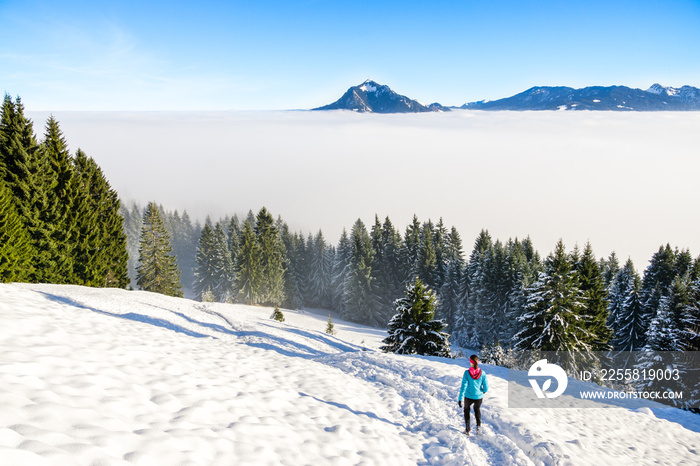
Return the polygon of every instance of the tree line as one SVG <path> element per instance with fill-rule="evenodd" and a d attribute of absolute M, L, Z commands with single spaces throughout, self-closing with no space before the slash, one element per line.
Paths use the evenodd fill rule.
<path fill-rule="evenodd" d="M 126 240 L 118 195 L 110 186 L 98 164 L 79 149 L 71 155 L 57 120 L 52 115 L 46 122 L 43 137 L 40 141 L 34 131 L 32 121 L 26 117 L 21 99 L 5 95 L 0 118 L 0 282 L 23 282 L 73 284 L 107 287 L 126 287 L 128 280 Z"/>
<path fill-rule="evenodd" d="M 307 307 L 336 310 L 343 319 L 385 328 L 395 314 L 394 302 L 402 297 L 407 285 L 417 278 L 438 296 L 436 317 L 445 321 L 453 343 L 463 347 L 476 349 L 492 346 L 559 351 L 654 350 L 698 350 L 700 314 L 700 258 L 693 259 L 690 251 L 661 247 L 640 277 L 630 259 L 621 267 L 616 254 L 598 260 L 590 244 L 568 251 L 561 240 L 547 257 L 542 258 L 528 239 L 493 240 L 487 230 L 480 232 L 466 261 L 459 231 L 440 222 L 413 220 L 401 233 L 387 216 L 382 222 L 377 215 L 371 228 L 358 219 L 348 231 L 344 229 L 336 246 L 328 242 L 321 231 L 314 235 L 291 231 L 286 223 L 263 208 L 255 215 L 251 210 L 242 221 L 237 215 L 215 222 L 208 218 L 202 227 L 186 215 L 159 208 L 172 239 L 173 250 L 182 271 L 181 285 L 194 299 L 300 308 Z M 127 227 L 143 216 L 138 206 L 123 210 Z M 135 248 L 137 236 L 131 231 L 130 248 Z"/>

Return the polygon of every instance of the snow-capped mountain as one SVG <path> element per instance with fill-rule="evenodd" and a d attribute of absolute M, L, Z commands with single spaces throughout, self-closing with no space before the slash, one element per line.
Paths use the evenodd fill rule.
<path fill-rule="evenodd" d="M 340 99 L 333 103 L 328 105 L 313 109 L 314 110 L 349 110 L 362 113 L 413 113 L 449 110 L 439 104 L 435 103 L 428 106 L 422 104 L 405 96 L 398 94 L 387 86 L 379 84 L 372 80 L 368 80 L 359 85 L 349 88 Z"/>
<path fill-rule="evenodd" d="M 536 86 L 514 96 L 498 100 L 473 102 L 465 104 L 460 108 L 484 110 L 596 110 L 619 111 L 669 111 L 700 110 L 700 89 L 689 86 L 684 86 L 680 88 L 666 87 L 659 84 L 654 84 L 649 89 L 644 90 L 622 86 L 613 86 L 607 87 L 595 86 L 578 89 L 567 87 L 558 87 Z"/>

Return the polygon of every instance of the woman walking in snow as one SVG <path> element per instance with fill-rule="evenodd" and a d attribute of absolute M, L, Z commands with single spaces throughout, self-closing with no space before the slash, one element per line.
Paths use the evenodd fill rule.
<path fill-rule="evenodd" d="M 458 403 L 461 408 L 464 400 L 464 415 L 466 426 L 465 432 L 468 436 L 470 432 L 470 408 L 473 404 L 476 423 L 476 433 L 480 435 L 481 423 L 481 416 L 480 409 L 483 399 L 484 394 L 488 391 L 488 385 L 486 376 L 478 366 L 478 358 L 475 354 L 469 357 L 471 367 L 464 373 L 459 395 L 459 399 Z"/>

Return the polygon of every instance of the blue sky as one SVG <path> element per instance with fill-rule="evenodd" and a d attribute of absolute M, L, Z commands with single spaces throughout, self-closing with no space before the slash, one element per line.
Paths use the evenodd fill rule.
<path fill-rule="evenodd" d="M 30 110 L 224 110 L 309 108 L 334 101 L 350 86 L 371 78 L 417 100 L 458 106 L 468 101 L 506 97 L 536 85 L 623 85 L 646 88 L 655 82 L 675 86 L 700 84 L 700 1 L 598 1 L 576 2 L 546 1 L 296 1 L 108 2 L 0 1 L 0 91 L 21 96 Z"/>

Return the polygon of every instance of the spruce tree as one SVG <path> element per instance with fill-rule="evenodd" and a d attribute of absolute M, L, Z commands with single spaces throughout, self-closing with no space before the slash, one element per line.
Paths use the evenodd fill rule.
<path fill-rule="evenodd" d="M 583 252 L 575 266 L 584 300 L 585 308 L 585 315 L 590 318 L 586 329 L 590 336 L 588 342 L 592 351 L 606 351 L 610 349 L 609 341 L 613 333 L 607 324 L 609 315 L 608 310 L 607 291 L 603 275 L 593 253 L 592 247 L 589 242 L 585 247 Z"/>
<path fill-rule="evenodd" d="M 377 295 L 372 271 L 374 255 L 370 237 L 363 222 L 359 218 L 353 226 L 350 239 L 352 248 L 352 252 L 344 286 L 343 297 L 343 306 L 341 315 L 344 319 L 368 325 L 381 326 L 387 324 L 381 318 L 380 304 L 377 299 Z"/>
<path fill-rule="evenodd" d="M 682 310 L 682 330 L 681 337 L 682 349 L 685 351 L 700 351 L 700 279 L 697 279 L 688 286 L 688 299 Z"/>
<path fill-rule="evenodd" d="M 352 253 L 352 246 L 348 235 L 346 229 L 343 229 L 335 252 L 332 271 L 331 308 L 339 312 L 344 315 L 343 301 L 344 291 L 344 287 L 349 271 L 349 266 Z"/>
<path fill-rule="evenodd" d="M 414 214 L 411 224 L 406 229 L 404 237 L 403 260 L 404 264 L 403 269 L 405 272 L 402 282 L 407 283 L 417 274 L 417 270 L 420 246 L 421 244 L 421 233 L 422 227 L 416 215 Z"/>
<path fill-rule="evenodd" d="M 476 348 L 482 347 L 480 341 L 482 334 L 478 326 L 480 314 L 479 310 L 485 301 L 485 293 L 482 286 L 484 270 L 483 266 L 487 252 L 493 248 L 493 243 L 490 235 L 487 230 L 482 230 L 476 240 L 464 273 L 461 292 L 462 298 L 456 320 L 456 327 L 454 331 L 457 335 L 455 339 L 461 346 Z"/>
<path fill-rule="evenodd" d="M 650 321 L 656 314 L 659 308 L 661 299 L 668 294 L 668 289 L 677 273 L 676 268 L 676 256 L 669 244 L 659 248 L 658 252 L 653 255 L 648 266 L 644 272 L 641 294 L 645 320 L 645 330 L 648 326 Z"/>
<path fill-rule="evenodd" d="M 279 307 L 275 306 L 273 313 L 270 318 L 279 322 L 284 322 L 285 318 L 283 314 L 280 310 Z"/>
<path fill-rule="evenodd" d="M 562 240 L 557 243 L 555 250 L 545 261 L 545 269 L 538 280 L 528 291 L 528 299 L 525 312 L 519 319 L 523 329 L 514 337 L 515 347 L 520 350 L 565 351 L 571 353 L 575 351 L 590 351 L 590 335 L 588 331 L 588 319 L 586 312 L 584 296 L 580 289 L 577 275 L 573 272 L 570 257 L 566 254 Z"/>
<path fill-rule="evenodd" d="M 428 286 L 433 290 L 438 283 L 438 264 L 433 235 L 433 223 L 429 221 L 423 225 L 421 233 L 421 239 L 418 250 L 418 256 L 415 268 L 417 276 Z"/>
<path fill-rule="evenodd" d="M 331 314 L 329 312 L 329 315 L 327 325 L 325 332 L 326 333 L 330 335 L 335 335 L 336 331 L 335 330 L 334 325 L 331 318 Z"/>
<path fill-rule="evenodd" d="M 640 294 L 641 290 L 641 279 L 635 269 L 632 260 L 628 259 L 624 266 L 615 277 L 610 287 L 609 298 L 609 325 L 612 330 L 612 338 L 611 342 L 614 350 L 619 351 L 636 351 L 641 350 L 645 343 L 646 323 Z"/>
<path fill-rule="evenodd" d="M 286 253 L 275 222 L 271 215 L 264 206 L 259 212 L 256 218 L 255 233 L 259 248 L 261 271 L 261 298 L 263 303 L 278 305 L 284 301 L 285 271 L 285 267 Z"/>
<path fill-rule="evenodd" d="M 76 183 L 73 211 L 76 222 L 75 234 L 76 238 L 73 251 L 73 270 L 78 283 L 90 286 L 124 288 L 128 283 L 128 257 L 126 236 L 122 217 L 120 213 L 121 204 L 116 191 L 112 189 L 98 164 L 78 148 L 73 161 L 73 166 Z"/>
<path fill-rule="evenodd" d="M 11 192 L 15 210 L 24 226 L 32 246 L 32 268 L 28 277 L 28 281 L 37 282 L 46 281 L 44 276 L 52 270 L 52 259 L 47 247 L 47 238 L 51 235 L 50 225 L 45 224 L 41 218 L 48 196 L 45 175 L 38 152 L 39 148 L 33 129 L 33 123 L 24 114 L 24 108 L 19 96 L 14 102 L 7 93 L 4 98 L 0 120 L 0 173 L 6 186 Z"/>
<path fill-rule="evenodd" d="M 209 293 L 213 296 L 214 300 L 219 300 L 219 296 L 213 291 L 219 287 L 222 276 L 224 264 L 221 260 L 221 256 L 218 252 L 214 231 L 207 221 L 201 233 L 197 250 L 194 287 L 195 296 L 202 301 L 205 292 Z"/>
<path fill-rule="evenodd" d="M 155 202 L 150 202 L 144 212 L 139 251 L 139 265 L 137 269 L 137 283 L 140 289 L 172 296 L 183 297 L 180 285 L 180 276 L 175 257 L 172 254 L 172 248 L 169 237 L 162 220 L 158 207 Z"/>
<path fill-rule="evenodd" d="M 4 181 L 0 178 L 0 282 L 21 282 L 27 280 L 31 273 L 33 255 L 31 242 L 20 217 L 17 213 L 12 198 L 12 193 L 6 186 Z"/>
<path fill-rule="evenodd" d="M 446 264 L 444 282 L 439 291 L 440 298 L 437 313 L 437 317 L 445 321 L 449 329 L 454 329 L 455 323 L 460 301 L 460 294 L 464 264 L 462 245 L 462 241 L 457 229 L 453 226 L 451 230 L 446 243 L 445 260 Z"/>
<path fill-rule="evenodd" d="M 315 237 L 307 243 L 310 261 L 308 265 L 309 271 L 309 301 L 313 307 L 329 308 L 331 303 L 331 279 L 332 275 L 331 271 L 332 265 L 331 258 L 328 252 L 329 249 L 321 230 L 319 230 Z"/>
<path fill-rule="evenodd" d="M 58 123 L 51 115 L 46 124 L 44 139 L 41 144 L 40 153 L 44 159 L 45 170 L 43 176 L 48 194 L 43 205 L 41 217 L 43 222 L 51 225 L 48 236 L 45 240 L 47 253 L 52 259 L 51 271 L 43 278 L 54 283 L 72 283 L 75 279 L 73 272 L 73 263 L 74 257 L 72 252 L 75 242 L 76 219 L 73 215 L 73 206 L 74 200 L 77 196 L 75 192 L 76 184 L 74 180 L 71 159 L 67 144 Z"/>
<path fill-rule="evenodd" d="M 405 297 L 398 299 L 395 304 L 396 313 L 389 323 L 388 328 L 388 336 L 383 341 L 382 351 L 400 354 L 414 354 L 445 357 L 450 357 L 449 335 L 441 331 L 446 327 L 444 321 L 434 319 L 437 305 L 437 296 L 418 277 L 406 287 Z"/>
<path fill-rule="evenodd" d="M 290 233 L 288 225 L 283 224 L 281 228 L 281 235 L 286 255 L 285 275 L 284 282 L 285 307 L 293 309 L 300 309 L 309 302 L 310 298 L 308 291 L 309 268 L 307 263 L 309 259 L 307 250 L 308 246 L 300 233 Z"/>
<path fill-rule="evenodd" d="M 243 224 L 240 247 L 235 266 L 236 278 L 236 291 L 238 299 L 248 304 L 256 304 L 261 302 L 262 286 L 262 268 L 260 260 L 260 249 L 254 233 L 252 225 L 248 219 Z"/>
<path fill-rule="evenodd" d="M 662 297 L 657 313 L 651 320 L 646 336 L 646 348 L 655 351 L 682 351 L 684 347 L 684 336 L 686 325 L 686 312 L 692 301 L 692 285 L 689 280 L 689 275 L 686 269 L 686 274 L 682 276 L 678 274 L 669 287 L 668 294 Z"/>

